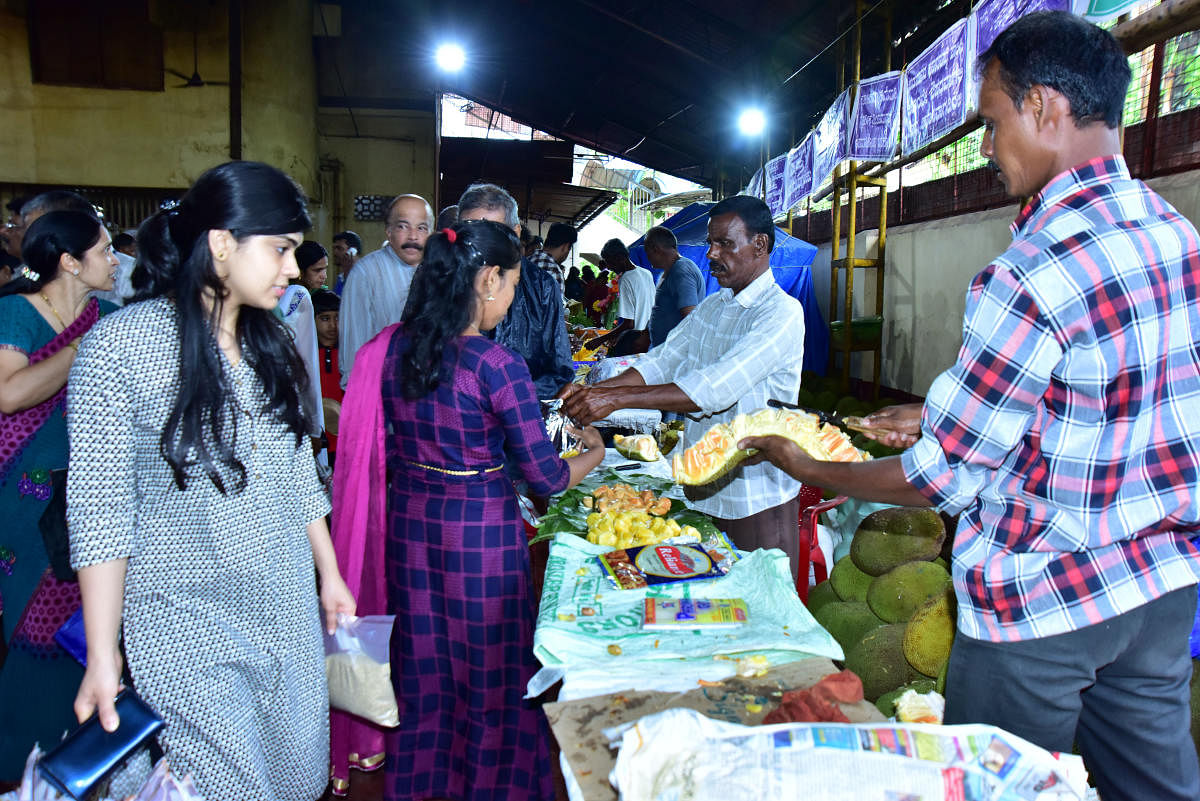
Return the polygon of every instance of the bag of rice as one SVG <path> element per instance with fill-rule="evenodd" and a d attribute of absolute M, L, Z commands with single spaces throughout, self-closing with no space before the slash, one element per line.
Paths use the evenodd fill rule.
<path fill-rule="evenodd" d="M 390 676 L 389 645 L 394 616 L 377 615 L 359 617 L 339 616 L 339 624 L 333 635 L 325 634 L 325 656 L 330 707 L 356 715 L 380 726 L 393 727 L 398 725 L 398 708 Z"/>

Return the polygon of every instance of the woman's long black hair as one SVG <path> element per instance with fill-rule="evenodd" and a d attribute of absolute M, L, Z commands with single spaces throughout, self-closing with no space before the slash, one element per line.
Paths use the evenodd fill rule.
<path fill-rule="evenodd" d="M 409 347 L 401 361 L 401 386 L 404 397 L 413 400 L 426 396 L 436 388 L 442 379 L 442 361 L 445 347 L 467 328 L 473 318 L 477 301 L 474 286 L 475 277 L 484 266 L 498 265 L 502 273 L 514 269 L 522 259 L 520 242 L 513 230 L 497 222 L 479 220 L 462 222 L 453 226 L 454 241 L 443 231 L 431 235 L 426 242 L 423 261 L 414 276 L 403 317 Z"/>
<path fill-rule="evenodd" d="M 225 163 L 202 174 L 175 207 L 158 212 L 143 223 L 137 234 L 139 258 L 132 277 L 136 301 L 165 296 L 174 300 L 180 344 L 179 389 L 160 439 L 160 452 L 171 467 L 177 487 L 185 490 L 189 470 L 198 465 L 221 493 L 241 491 L 245 487 L 246 468 L 236 456 L 237 404 L 224 370 L 216 335 L 217 323 L 227 292 L 213 265 L 208 236 L 209 230 L 229 230 L 239 243 L 251 236 L 299 233 L 311 226 L 302 190 L 286 174 L 266 164 L 242 161 Z M 259 377 L 267 399 L 263 410 L 286 425 L 300 445 L 309 430 L 308 420 L 315 411 L 303 408 L 309 378 L 284 323 L 266 309 L 244 306 L 239 311 L 236 335 L 243 346 L 243 356 Z M 233 474 L 232 487 L 227 486 L 226 476 Z"/>
<path fill-rule="evenodd" d="M 59 277 L 61 256 L 66 253 L 81 260 L 86 252 L 96 245 L 102 234 L 102 224 L 96 216 L 79 211 L 51 211 L 39 217 L 29 226 L 22 243 L 22 258 L 26 266 L 36 279 L 22 271 L 0 289 L 0 295 L 38 293 L 48 284 Z"/>

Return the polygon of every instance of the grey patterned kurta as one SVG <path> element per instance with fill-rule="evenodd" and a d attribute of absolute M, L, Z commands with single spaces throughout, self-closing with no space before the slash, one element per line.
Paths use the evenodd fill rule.
<path fill-rule="evenodd" d="M 315 799 L 325 790 L 328 766 L 328 708 L 313 561 L 305 526 L 329 511 L 307 438 L 298 447 L 292 434 L 261 411 L 265 399 L 256 376 L 244 359 L 236 366 L 225 365 L 239 405 L 236 453 L 247 469 L 247 487 L 239 494 L 221 495 L 206 476 L 196 475 L 181 492 L 159 450 L 159 439 L 178 388 L 178 346 L 173 303 L 160 298 L 133 305 L 97 324 L 83 340 L 68 383 L 68 428 L 71 447 L 68 508 L 73 563 L 76 568 L 128 557 L 123 620 L 125 649 L 137 692 L 166 719 L 161 741 L 174 772 L 192 775 L 207 801 L 255 799 Z"/>

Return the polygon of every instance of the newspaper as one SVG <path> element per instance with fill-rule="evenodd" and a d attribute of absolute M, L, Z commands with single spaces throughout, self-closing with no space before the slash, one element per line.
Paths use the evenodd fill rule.
<path fill-rule="evenodd" d="M 807 801 L 1083 801 L 1087 796 L 1086 772 L 1080 757 L 1049 752 L 995 727 L 980 725 L 942 726 L 892 723 L 858 724 L 799 723 L 752 727 L 710 719 L 691 709 L 671 709 L 642 718 L 618 734 L 620 749 L 610 780 L 624 800 L 675 799 L 693 801 L 725 801 L 738 798 L 803 798 Z"/>

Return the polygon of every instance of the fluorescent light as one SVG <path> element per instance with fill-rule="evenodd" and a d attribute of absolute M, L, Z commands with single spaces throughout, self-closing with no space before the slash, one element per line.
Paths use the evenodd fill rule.
<path fill-rule="evenodd" d="M 742 133 L 748 136 L 755 136 L 761 134 L 765 127 L 766 123 L 765 115 L 760 109 L 754 108 L 743 110 L 738 119 L 738 126 Z"/>
<path fill-rule="evenodd" d="M 435 60 L 440 69 L 447 72 L 456 72 L 462 69 L 465 63 L 465 53 L 462 47 L 456 44 L 450 43 L 439 45 L 435 53 Z"/>

